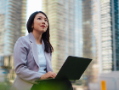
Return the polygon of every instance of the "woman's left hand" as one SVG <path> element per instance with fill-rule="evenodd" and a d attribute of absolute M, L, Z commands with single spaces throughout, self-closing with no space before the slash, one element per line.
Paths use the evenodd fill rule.
<path fill-rule="evenodd" d="M 53 72 L 50 71 L 46 73 L 47 74 L 42 75 L 40 79 L 43 80 L 44 79 L 51 78 L 55 78 L 56 76 L 57 75 Z"/>

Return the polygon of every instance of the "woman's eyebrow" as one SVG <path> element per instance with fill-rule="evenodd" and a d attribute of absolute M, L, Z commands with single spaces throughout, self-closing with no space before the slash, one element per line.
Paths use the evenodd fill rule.
<path fill-rule="evenodd" d="M 43 16 L 39 16 L 37 17 L 41 17 Z M 46 17 L 45 19 L 47 19 Z"/>

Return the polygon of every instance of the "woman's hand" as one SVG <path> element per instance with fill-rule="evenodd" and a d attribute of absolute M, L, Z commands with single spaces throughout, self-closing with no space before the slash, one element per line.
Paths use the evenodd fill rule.
<path fill-rule="evenodd" d="M 40 80 L 42 80 L 50 78 L 55 78 L 56 76 L 57 75 L 53 72 L 50 71 L 45 74 L 41 76 Z"/>

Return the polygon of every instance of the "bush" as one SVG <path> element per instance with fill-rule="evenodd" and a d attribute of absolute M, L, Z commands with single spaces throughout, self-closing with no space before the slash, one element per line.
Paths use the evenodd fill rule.
<path fill-rule="evenodd" d="M 11 86 L 9 82 L 7 81 L 3 82 L 0 82 L 0 90 L 10 90 Z"/>

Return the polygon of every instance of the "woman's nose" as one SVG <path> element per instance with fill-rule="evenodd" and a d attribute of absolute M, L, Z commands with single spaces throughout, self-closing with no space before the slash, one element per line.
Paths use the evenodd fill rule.
<path fill-rule="evenodd" d="M 45 23 L 45 20 L 42 20 L 42 23 Z"/>

